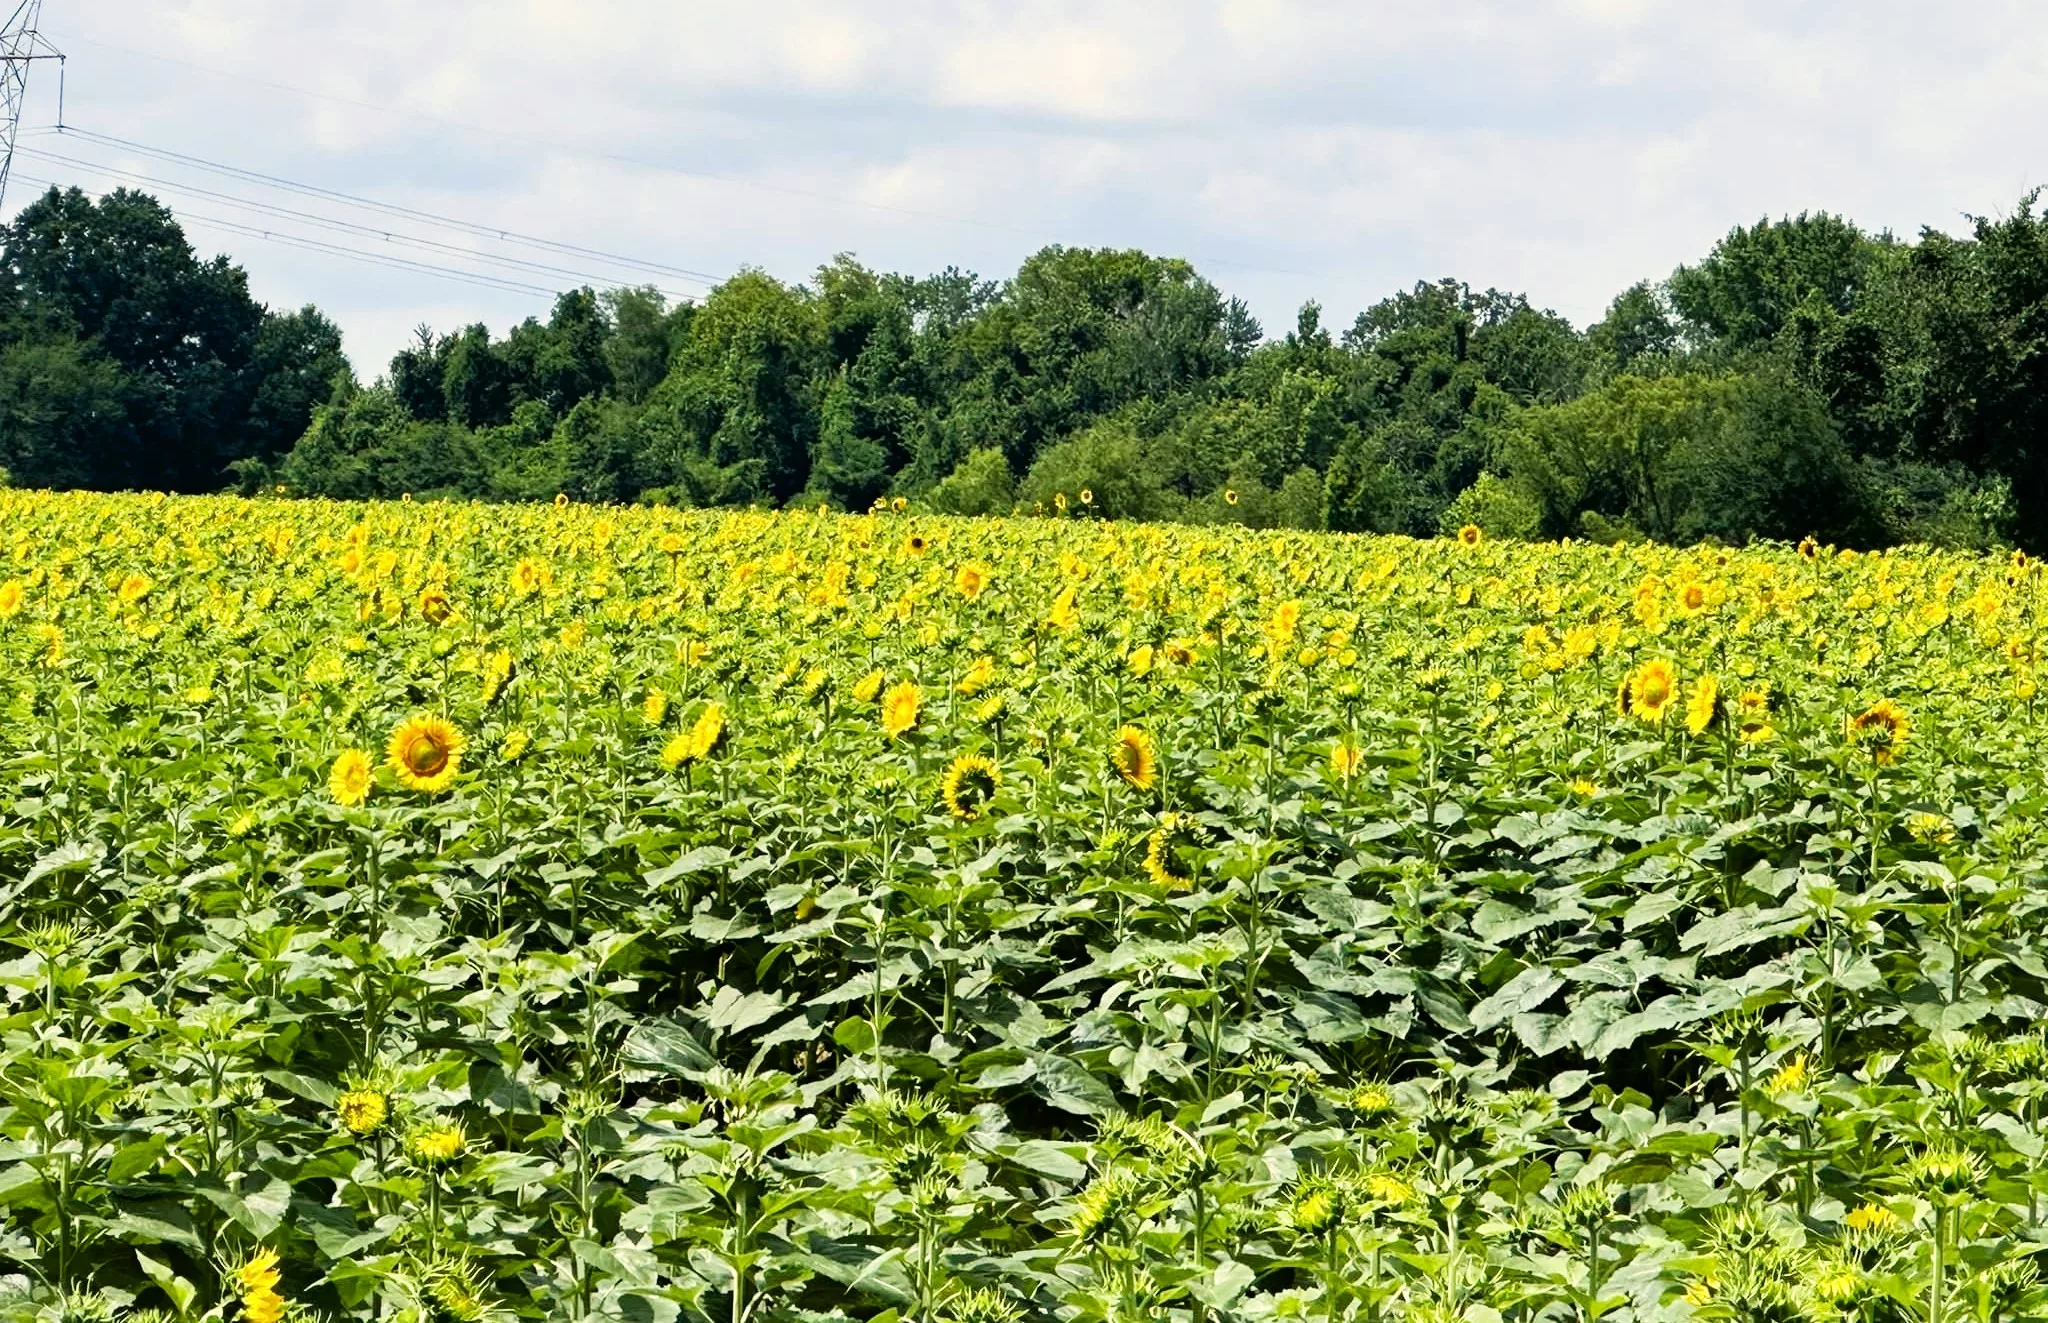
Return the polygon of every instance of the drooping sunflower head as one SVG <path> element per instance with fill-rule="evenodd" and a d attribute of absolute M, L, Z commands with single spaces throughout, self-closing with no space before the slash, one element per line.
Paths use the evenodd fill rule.
<path fill-rule="evenodd" d="M 907 733 L 917 725 L 921 704 L 921 691 L 913 681 L 903 680 L 890 687 L 882 698 L 881 723 L 886 736 L 895 739 Z"/>
<path fill-rule="evenodd" d="M 1139 789 L 1151 789 L 1155 782 L 1157 773 L 1157 757 L 1152 740 L 1145 732 L 1133 726 L 1125 726 L 1118 731 L 1109 755 L 1112 768 L 1124 781 Z"/>
<path fill-rule="evenodd" d="M 431 585 L 421 591 L 417 603 L 418 614 L 429 623 L 439 626 L 451 619 L 454 613 L 453 603 L 445 589 L 437 585 Z"/>
<path fill-rule="evenodd" d="M 1153 884 L 1167 891 L 1185 891 L 1194 881 L 1194 871 L 1183 857 L 1182 850 L 1199 846 L 1200 840 L 1189 823 L 1178 813 L 1168 813 L 1163 816 L 1158 825 L 1148 837 L 1142 869 Z"/>
<path fill-rule="evenodd" d="M 1694 735 L 1702 734 L 1717 723 L 1721 715 L 1722 706 L 1716 677 L 1708 673 L 1693 683 L 1691 694 L 1686 704 L 1685 723 L 1687 731 Z"/>
<path fill-rule="evenodd" d="M 360 806 L 366 799 L 371 787 L 373 771 L 369 757 L 362 751 L 352 748 L 343 751 L 333 762 L 329 779 L 329 791 L 335 802 L 345 807 Z"/>
<path fill-rule="evenodd" d="M 441 716 L 421 714 L 402 722 L 393 733 L 387 750 L 389 763 L 401 783 L 408 789 L 435 794 L 448 788 L 458 772 L 465 741 L 459 729 Z"/>
<path fill-rule="evenodd" d="M 1001 785 L 1000 771 L 992 761 L 979 755 L 966 754 L 955 758 L 948 766 L 942 782 L 942 796 L 948 810 L 954 817 L 963 821 L 974 821 L 982 816 Z"/>
<path fill-rule="evenodd" d="M 722 745 L 727 729 L 725 704 L 713 701 L 706 704 L 689 731 L 688 757 L 694 761 L 710 757 Z"/>
<path fill-rule="evenodd" d="M 1674 666 L 1667 660 L 1655 659 L 1638 668 L 1630 682 L 1629 695 L 1629 713 L 1647 724 L 1659 724 L 1679 698 L 1679 686 Z"/>
<path fill-rule="evenodd" d="M 1877 764 L 1888 764 L 1894 761 L 1911 735 L 1911 722 L 1906 712 L 1887 698 L 1880 700 L 1870 708 L 1847 719 L 1845 737 L 1851 745 L 1865 749 Z"/>

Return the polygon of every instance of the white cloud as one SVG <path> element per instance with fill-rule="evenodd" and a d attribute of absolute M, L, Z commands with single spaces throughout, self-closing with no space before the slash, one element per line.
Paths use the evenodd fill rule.
<path fill-rule="evenodd" d="M 793 280 L 845 249 L 880 267 L 924 271 L 955 263 L 999 277 L 1044 242 L 1111 243 L 1187 255 L 1279 329 L 1313 296 L 1337 323 L 1395 287 L 1445 274 L 1520 289 L 1584 322 L 1625 285 L 1697 257 L 1726 227 L 1770 213 L 1822 207 L 1907 233 L 2010 207 L 2031 178 L 2032 126 L 2048 112 L 2048 13 L 2022 0 L 1959 3 L 1938 26 L 1909 0 L 1733 0 L 1711 6 L 1664 0 L 893 0 L 755 0 L 743 6 L 678 5 L 666 0 L 365 0 L 346 8 L 305 0 L 105 0 L 46 8 L 46 30 L 72 54 L 67 118 L 90 129 L 441 213 L 717 274 L 751 263 Z M 250 269 L 259 294 L 282 304 L 316 301 L 343 322 L 359 365 L 373 373 L 416 325 L 545 314 L 549 300 L 447 284 L 211 233 Z M 219 187 L 220 181 L 131 156 L 129 168 Z M 107 162 L 117 155 L 71 138 L 52 149 Z M 53 111 L 47 80 L 31 91 L 32 123 Z M 250 190 L 248 195 L 322 211 L 326 204 Z"/>

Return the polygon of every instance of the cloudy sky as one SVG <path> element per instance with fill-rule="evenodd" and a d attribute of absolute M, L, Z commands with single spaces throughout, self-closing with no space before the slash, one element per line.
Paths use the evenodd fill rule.
<path fill-rule="evenodd" d="M 1942 15 L 1908 0 L 976 0 L 353 0 L 45 0 L 43 32 L 67 54 L 65 122 L 95 136 L 55 136 L 57 78 L 37 69 L 9 211 L 45 181 L 158 185 L 204 251 L 231 253 L 271 304 L 317 303 L 341 324 L 359 369 L 373 376 L 416 324 L 507 323 L 549 306 L 545 293 L 460 283 L 432 270 L 372 265 L 335 247 L 551 289 L 591 276 L 694 294 L 744 264 L 796 281 L 842 250 L 880 268 L 925 272 L 952 265 L 1000 278 L 1042 244 L 1133 246 L 1186 257 L 1280 333 L 1311 297 L 1339 324 L 1391 289 L 1444 275 L 1520 291 L 1584 324 L 1623 286 L 1698 256 L 1734 222 L 1817 207 L 1906 234 L 2008 209 L 2048 172 L 2038 129 L 2048 111 L 2048 10 L 2033 0 L 1961 0 Z M 165 152 L 628 259 L 637 264 L 513 242 L 218 173 Z M 476 263 L 471 250 L 530 264 Z"/>

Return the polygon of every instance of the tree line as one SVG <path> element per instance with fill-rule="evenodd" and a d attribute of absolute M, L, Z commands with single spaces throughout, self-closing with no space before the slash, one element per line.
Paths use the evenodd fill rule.
<path fill-rule="evenodd" d="M 1849 544 L 2048 545 L 2048 222 L 2029 193 L 2011 214 L 1905 240 L 1822 212 L 1735 227 L 1699 261 L 1625 290 L 1584 330 L 1520 295 L 1444 280 L 1393 293 L 1340 327 L 1311 302 L 1278 337 L 1184 261 L 1125 250 L 1047 247 L 1001 283 L 951 269 L 927 277 L 876 272 L 842 255 L 801 286 L 745 269 L 697 300 L 672 306 L 651 289 L 575 290 L 499 337 L 481 323 L 446 333 L 425 327 L 372 383 L 352 376 L 335 327 L 313 307 L 282 313 L 256 304 L 239 267 L 197 257 L 168 208 L 146 195 L 51 190 L 0 232 L 0 463 L 18 485 L 382 496 L 863 507 L 890 498 L 959 514 L 1029 512 L 1427 534 L 1471 523 L 1504 536 L 1674 540 L 1820 537 Z"/>

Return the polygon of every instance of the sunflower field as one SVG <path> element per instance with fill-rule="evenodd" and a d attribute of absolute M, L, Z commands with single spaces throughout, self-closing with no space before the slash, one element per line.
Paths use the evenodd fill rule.
<path fill-rule="evenodd" d="M 2026 558 L 1783 547 L 1740 550 L 1360 538 L 1043 519 L 300 502 L 0 492 L 0 559 L 0 1317 L 15 1319 L 1001 1323 L 1060 1321 L 2018 1320 L 2048 1314 L 2036 1253 L 2048 1244 L 2048 781 L 2036 679 L 2044 586 Z"/>

